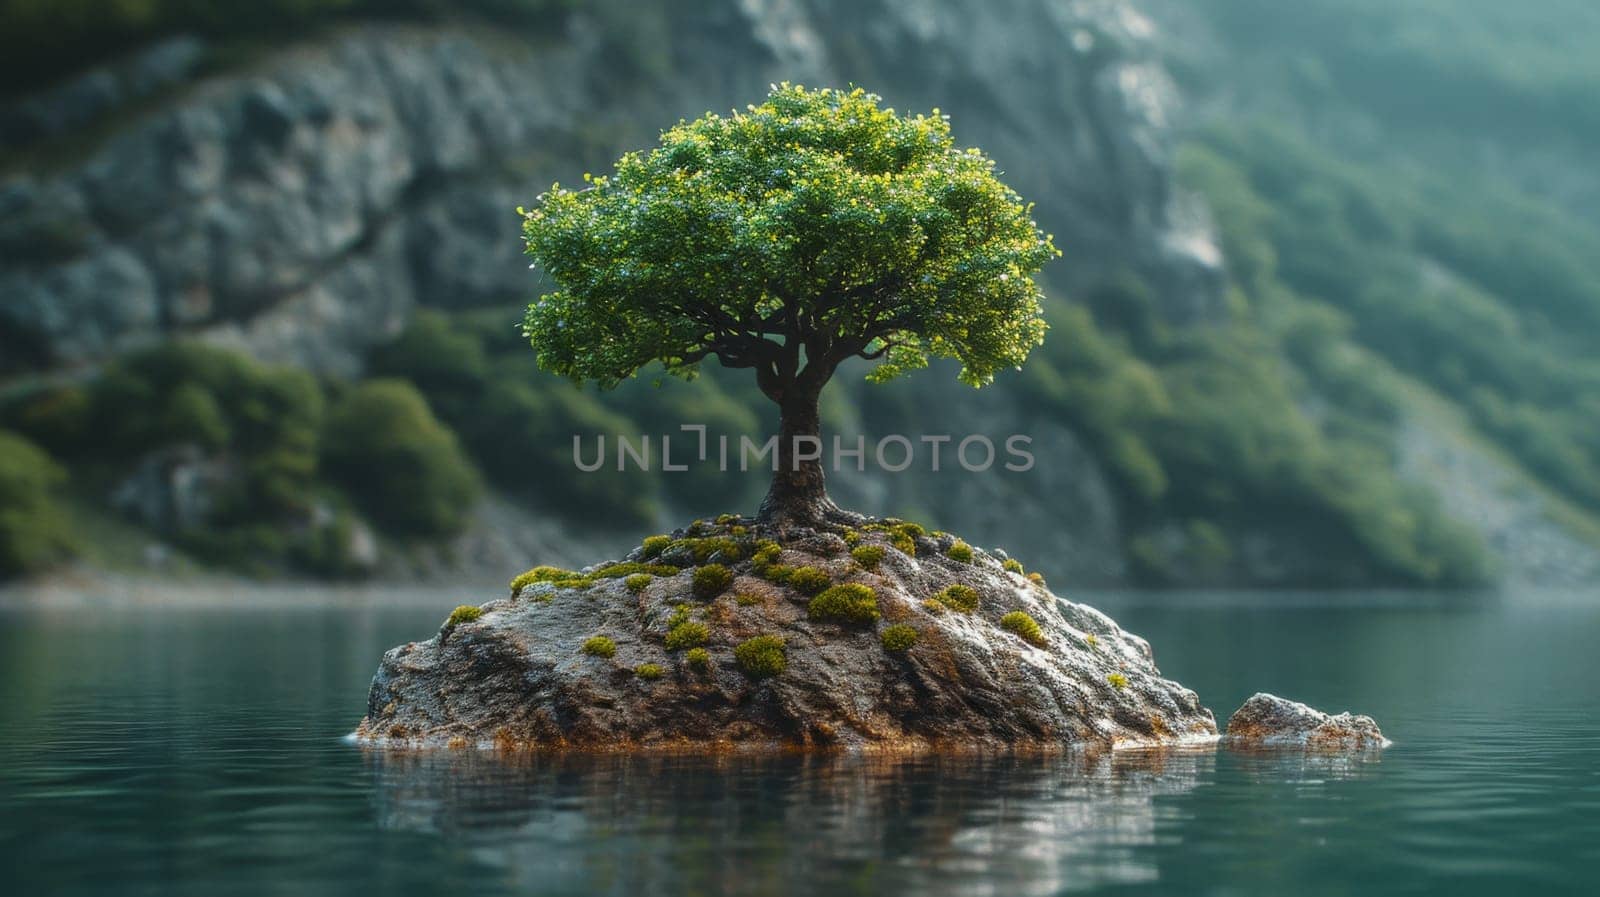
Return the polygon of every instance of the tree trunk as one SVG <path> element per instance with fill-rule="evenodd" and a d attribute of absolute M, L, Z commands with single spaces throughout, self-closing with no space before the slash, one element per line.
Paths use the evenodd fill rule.
<path fill-rule="evenodd" d="M 818 404 L 821 388 L 807 388 L 795 383 L 779 403 L 780 417 L 777 463 L 769 490 L 760 507 L 759 518 L 764 523 L 786 525 L 823 526 L 831 522 L 842 523 L 853 517 L 837 507 L 827 496 L 822 462 L 808 456 L 825 454 L 822 450 Z"/>

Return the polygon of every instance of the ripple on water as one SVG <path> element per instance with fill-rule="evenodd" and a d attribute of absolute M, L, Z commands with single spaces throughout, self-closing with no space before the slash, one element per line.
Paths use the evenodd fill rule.
<path fill-rule="evenodd" d="M 1123 893 L 1600 893 L 1600 693 L 1600 664 L 1591 648 L 1600 615 L 1581 604 L 1539 613 L 1485 606 L 1332 607 L 1169 603 L 1117 616 L 1154 644 L 1164 670 L 1223 710 L 1263 688 L 1326 707 L 1373 713 L 1397 744 L 1383 754 L 1333 757 L 1284 752 L 1134 751 L 1052 758 L 845 757 L 597 758 L 505 757 L 482 753 L 387 754 L 360 750 L 340 740 L 360 715 L 375 660 L 387 646 L 430 632 L 460 597 L 451 593 L 430 608 L 302 608 L 291 614 L 170 614 L 93 621 L 0 614 L 0 868 L 8 869 L 7 893 L 345 893 L 369 891 L 374 880 L 404 892 L 647 894 L 659 892 L 971 895 L 1040 895 L 1111 888 Z"/>

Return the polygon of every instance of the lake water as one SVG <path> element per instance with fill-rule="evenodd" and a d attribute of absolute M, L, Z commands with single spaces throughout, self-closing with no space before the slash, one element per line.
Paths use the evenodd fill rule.
<path fill-rule="evenodd" d="M 79 606 L 0 609 L 0 893 L 22 895 L 73 894 L 159 895 L 417 893 L 625 895 L 763 893 L 1017 895 L 1096 892 L 1254 894 L 1600 894 L 1600 594 L 1425 599 L 1386 594 L 1086 596 L 1151 641 L 1164 672 L 1194 688 L 1221 719 L 1257 689 L 1375 716 L 1396 744 L 1376 759 L 1334 759 L 1207 750 L 1046 759 L 682 758 L 506 758 L 468 753 L 380 755 L 342 741 L 362 713 L 369 678 L 384 647 L 428 635 L 463 596 L 242 593 L 149 608 Z"/>

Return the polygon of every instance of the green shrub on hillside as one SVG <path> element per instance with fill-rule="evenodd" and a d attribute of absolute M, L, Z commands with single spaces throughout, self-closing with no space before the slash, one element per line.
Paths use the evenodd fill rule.
<path fill-rule="evenodd" d="M 349 391 L 331 412 L 325 432 L 324 467 L 385 528 L 400 535 L 434 537 L 452 534 L 464 528 L 482 491 L 478 476 L 450 431 L 440 425 L 417 390 L 405 381 L 380 379 L 362 383 Z"/>
<path fill-rule="evenodd" d="M 83 431 L 88 444 L 69 451 L 73 455 L 89 455 L 115 467 L 152 450 L 185 444 L 233 452 L 242 462 L 244 475 L 212 524 L 214 528 L 272 522 L 281 514 L 304 514 L 313 502 L 320 430 L 325 417 L 323 393 L 312 375 L 294 368 L 264 365 L 239 353 L 196 343 L 182 341 L 128 354 L 107 366 L 88 388 L 94 426 Z"/>
<path fill-rule="evenodd" d="M 41 571 L 73 554 L 76 548 L 69 521 L 60 504 L 56 490 L 66 482 L 66 474 L 40 448 L 18 435 L 0 429 L 0 579 Z"/>
<path fill-rule="evenodd" d="M 0 403 L 0 427 L 14 430 L 57 458 L 70 461 L 98 447 L 90 437 L 91 429 L 96 426 L 94 400 L 88 387 L 77 384 L 66 384 L 47 387 L 15 397 L 8 402 Z"/>
<path fill-rule="evenodd" d="M 204 518 L 160 533 L 200 559 L 264 575 L 292 565 L 324 575 L 342 575 L 357 570 L 349 554 L 353 522 L 336 495 L 329 495 L 318 479 L 320 433 L 325 417 L 323 392 L 315 378 L 303 370 L 262 364 L 236 352 L 189 341 L 179 341 L 129 353 L 110 362 L 81 386 L 55 387 L 13 398 L 0 411 L 5 421 L 37 432 L 84 482 L 118 482 L 152 453 L 194 449 L 228 475 L 204 482 Z"/>

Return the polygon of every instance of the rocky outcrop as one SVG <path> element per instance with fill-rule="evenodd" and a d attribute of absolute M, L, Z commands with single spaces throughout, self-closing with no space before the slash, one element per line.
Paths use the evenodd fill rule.
<path fill-rule="evenodd" d="M 1059 274 L 1069 285 L 1121 269 L 1138 270 L 1159 285 L 1173 318 L 1203 317 L 1219 303 L 1218 260 L 1207 230 L 1179 211 L 1163 154 L 1170 87 L 1146 46 L 1149 25 L 1121 0 L 1069 3 L 1010 0 L 981 8 L 957 2 L 723 0 L 658 15 L 663 29 L 648 40 L 661 69 L 621 56 L 616 25 L 575 14 L 559 34 L 491 35 L 469 28 L 362 27 L 278 54 L 262 64 L 193 80 L 201 49 L 191 40 L 173 41 L 0 111 L 5 143 L 45 160 L 0 180 L 0 363 L 11 372 L 96 362 L 110 352 L 177 333 L 202 334 L 270 359 L 337 373 L 354 373 L 367 346 L 391 336 L 418 302 L 457 307 L 504 303 L 511 319 L 531 289 L 513 211 L 550 183 L 605 165 L 676 118 L 750 103 L 774 80 L 867 84 L 902 108 L 943 107 L 957 122 L 959 138 L 988 148 L 1069 254 Z M 97 126 L 115 114 L 132 119 L 101 137 Z M 88 143 L 59 152 L 50 141 Z"/>
<path fill-rule="evenodd" d="M 1362 750 L 1386 747 L 1389 743 L 1371 717 L 1346 713 L 1330 715 L 1303 704 L 1265 693 L 1257 693 L 1247 700 L 1228 720 L 1225 743 L 1231 747 L 1303 747 L 1309 750 Z"/>
<path fill-rule="evenodd" d="M 366 743 L 401 746 L 442 744 L 586 750 L 717 750 L 749 747 L 900 749 L 939 748 L 1059 749 L 1077 746 L 1126 746 L 1215 740 L 1215 720 L 1193 692 L 1160 676 L 1147 643 L 1092 608 L 1061 599 L 1016 565 L 943 534 L 924 535 L 895 521 L 878 521 L 843 533 L 806 530 L 768 533 L 747 520 L 725 518 L 649 542 L 622 561 L 573 574 L 541 567 L 514 582 L 512 595 L 455 613 L 434 638 L 393 648 L 382 659 L 357 736 Z"/>

